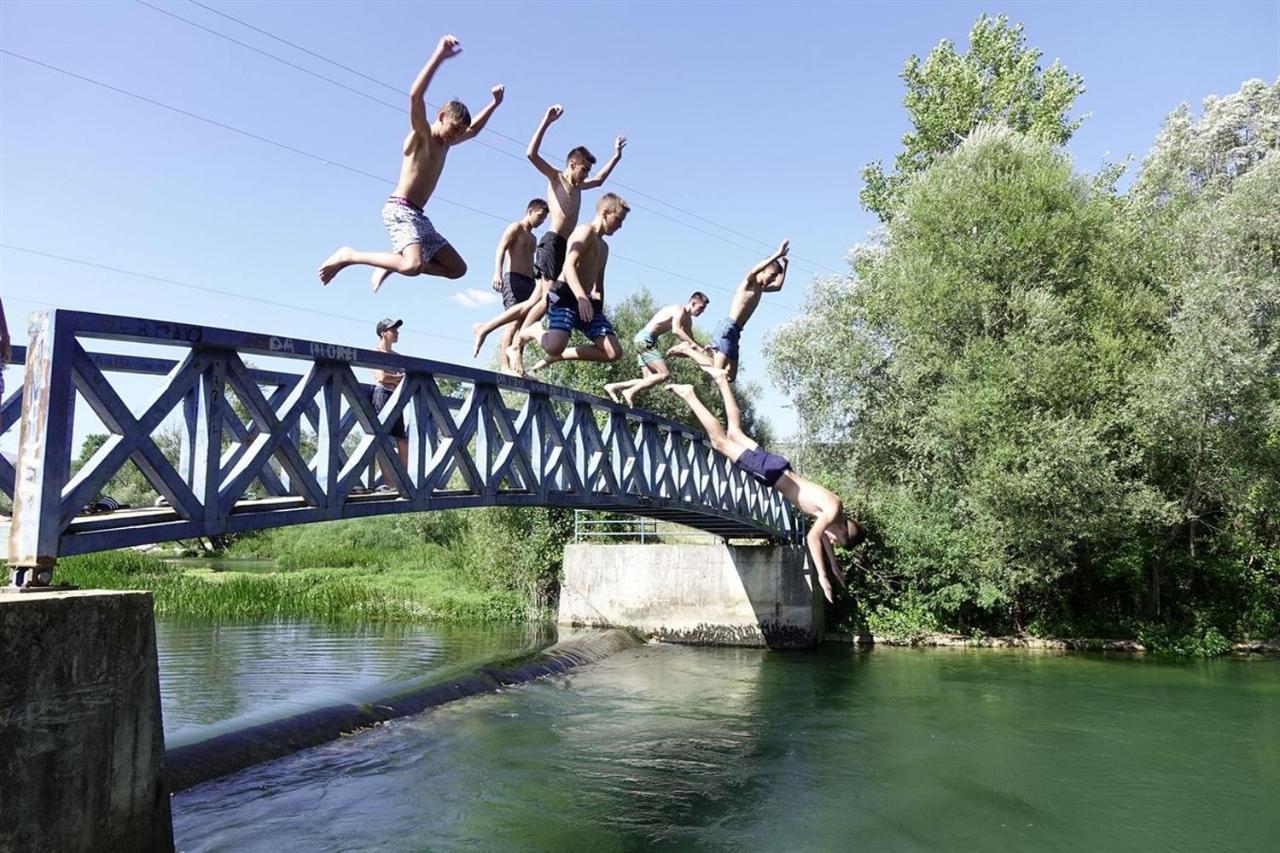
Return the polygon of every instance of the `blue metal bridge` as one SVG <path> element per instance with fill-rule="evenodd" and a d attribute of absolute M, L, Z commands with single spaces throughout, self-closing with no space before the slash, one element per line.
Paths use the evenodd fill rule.
<path fill-rule="evenodd" d="M 21 425 L 16 462 L 0 458 L 0 489 L 12 502 L 7 558 L 14 586 L 46 584 L 60 555 L 343 518 L 481 506 L 553 506 L 616 511 L 678 522 L 727 538 L 798 539 L 802 523 L 782 496 L 749 478 L 713 450 L 704 434 L 686 425 L 566 388 L 446 363 L 326 343 L 189 324 L 58 309 L 32 315 L 30 347 L 15 347 L 15 363 L 26 364 L 23 387 L 0 402 L 0 436 Z M 83 514 L 109 481 L 131 461 L 164 500 L 156 506 Z M 90 408 L 111 435 L 73 475 L 73 437 L 77 399 Z M 373 409 L 369 385 L 355 376 L 358 368 L 404 372 L 404 378 L 381 413 Z M 129 374 L 152 377 L 155 387 L 141 406 L 128 406 L 111 378 Z M 162 424 L 177 420 L 180 434 L 178 459 L 165 455 L 155 437 Z M 409 434 L 408 465 L 402 463 L 390 430 L 402 416 Z M 258 369 L 245 360 L 254 357 L 298 363 L 300 372 Z M 131 355 L 99 351 L 110 342 L 126 342 Z"/>

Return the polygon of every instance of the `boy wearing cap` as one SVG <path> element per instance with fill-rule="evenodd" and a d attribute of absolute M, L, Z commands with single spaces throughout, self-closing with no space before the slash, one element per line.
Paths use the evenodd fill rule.
<path fill-rule="evenodd" d="M 380 413 L 404 377 L 404 373 L 375 369 L 372 399 L 375 410 Z M 393 345 L 398 341 L 400 328 L 403 323 L 402 319 L 383 318 L 375 327 L 380 340 L 375 348 L 379 352 L 394 353 Z M 396 439 L 400 459 L 407 467 L 408 463 L 408 438 L 403 415 L 391 426 L 390 435 Z"/>

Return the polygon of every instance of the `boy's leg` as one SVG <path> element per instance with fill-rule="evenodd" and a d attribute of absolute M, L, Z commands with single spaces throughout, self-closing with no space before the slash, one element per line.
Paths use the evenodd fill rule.
<path fill-rule="evenodd" d="M 343 247 L 334 252 L 318 270 L 318 275 L 323 284 L 327 285 L 341 270 L 350 265 L 361 264 L 376 267 L 375 277 L 381 275 L 381 280 L 393 272 L 408 276 L 418 276 L 422 266 L 420 245 L 411 243 L 401 253 L 391 252 L 359 251 L 348 247 Z"/>
<path fill-rule="evenodd" d="M 422 274 L 455 279 L 463 277 L 467 270 L 467 265 L 458 253 L 450 244 L 447 243 L 422 265 Z"/>
<path fill-rule="evenodd" d="M 548 310 L 546 296 L 551 284 L 550 280 L 540 279 L 532 297 L 533 303 L 520 326 L 507 350 L 508 361 L 514 373 L 524 374 L 523 356 L 526 345 L 542 334 L 540 327 L 535 329 L 535 324 L 539 323 Z"/>
<path fill-rule="evenodd" d="M 687 384 L 670 383 L 666 387 L 685 401 L 707 434 L 716 450 L 735 462 L 747 448 L 732 440 L 723 427 L 697 396 L 692 386 Z"/>
<path fill-rule="evenodd" d="M 532 296 L 529 300 L 511 306 L 487 322 L 473 324 L 474 344 L 473 357 L 477 357 L 487 336 L 498 328 L 505 325 L 509 326 L 514 323 L 517 327 L 528 310 L 533 306 Z M 514 332 L 514 325 L 504 337 L 503 344 L 504 348 L 510 345 L 510 339 Z"/>
<path fill-rule="evenodd" d="M 645 375 L 640 380 L 634 380 L 626 390 L 622 391 L 622 396 L 628 407 L 634 408 L 635 397 L 642 391 L 666 381 L 670 375 L 669 368 L 663 360 L 658 360 L 646 364 L 644 368 Z"/>
<path fill-rule="evenodd" d="M 745 434 L 742 428 L 742 415 L 734 391 L 726 374 L 722 373 L 714 377 L 721 394 L 726 416 L 727 433 L 735 441 L 748 448 L 754 449 L 759 446 L 755 441 Z"/>

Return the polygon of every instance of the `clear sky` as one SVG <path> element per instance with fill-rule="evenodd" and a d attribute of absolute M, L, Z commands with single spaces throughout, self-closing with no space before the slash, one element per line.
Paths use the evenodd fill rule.
<path fill-rule="evenodd" d="M 1280 70 L 1280 2 L 880 3 L 577 2 L 327 3 L 160 0 L 103 2 L 4 1 L 0 6 L 0 48 L 314 155 L 306 156 L 0 53 L 0 244 L 0 264 L 0 294 L 19 339 L 27 312 L 55 306 L 218 325 L 370 347 L 379 317 L 404 317 L 402 352 L 470 364 L 469 326 L 501 306 L 475 303 L 488 297 L 494 246 L 505 222 L 516 219 L 546 183 L 523 158 L 523 147 L 548 104 L 563 103 L 566 113 L 549 131 L 543 151 L 556 156 L 584 143 L 604 162 L 619 132 L 631 140 L 611 186 L 633 204 L 633 213 L 613 241 L 607 294 L 611 302 L 644 285 L 665 302 L 682 301 L 695 286 L 713 297 L 703 328 L 713 328 L 743 272 L 787 237 L 796 260 L 785 291 L 766 299 L 743 336 L 743 377 L 765 383 L 764 409 L 781 437 L 796 429 L 785 393 L 770 386 L 759 349 L 768 329 L 793 317 L 812 276 L 845 269 L 844 256 L 876 223 L 858 204 L 859 170 L 871 160 L 891 161 L 907 128 L 900 71 L 906 59 L 950 38 L 962 48 L 979 13 L 1004 13 L 1025 24 L 1028 42 L 1085 78 L 1077 112 L 1091 114 L 1068 147 L 1082 171 L 1148 151 L 1164 116 L 1179 103 L 1234 91 L 1249 77 L 1275 80 Z M 314 269 L 338 245 L 387 249 L 379 211 L 397 176 L 408 86 L 444 32 L 459 36 L 465 51 L 440 69 L 427 99 L 435 104 L 457 95 L 478 112 L 494 83 L 506 83 L 507 98 L 480 139 L 455 149 L 427 213 L 472 267 L 464 281 L 393 277 L 376 297 L 359 267 L 324 289 Z M 54 254 L 220 291 L 197 290 L 29 253 Z M 209 11 L 214 8 L 373 79 L 366 79 Z M 217 32 L 353 88 L 350 92 L 213 34 Z"/>

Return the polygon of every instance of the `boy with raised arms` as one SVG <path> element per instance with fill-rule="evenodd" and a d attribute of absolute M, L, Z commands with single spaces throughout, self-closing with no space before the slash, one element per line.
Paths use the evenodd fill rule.
<path fill-rule="evenodd" d="M 479 114 L 473 123 L 467 106 L 453 99 L 443 105 L 434 123 L 429 122 L 425 100 L 425 93 L 439 65 L 462 52 L 458 38 L 445 34 L 410 89 L 410 130 L 402 146 L 403 156 L 399 179 L 395 190 L 382 209 L 382 220 L 392 240 L 393 252 L 359 251 L 344 246 L 333 253 L 318 270 L 319 279 L 326 285 L 344 268 L 353 264 L 372 265 L 371 287 L 375 293 L 392 272 L 412 277 L 421 274 L 457 279 L 465 274 L 467 267 L 460 255 L 436 230 L 422 210 L 438 183 L 450 147 L 473 138 L 482 130 L 493 112 L 503 99 L 504 87 L 500 84 L 492 88 L 492 100 Z"/>
<path fill-rule="evenodd" d="M 521 324 L 522 330 L 527 330 L 543 316 L 549 304 L 544 298 L 560 279 L 568 248 L 568 239 L 578 224 L 582 190 L 601 187 L 620 160 L 627 141 L 622 135 L 616 138 L 613 156 L 595 176 L 587 176 L 596 159 L 584 146 L 577 146 L 568 153 L 564 170 L 557 170 L 540 155 L 540 147 L 548 127 L 563 115 L 563 107 L 557 104 L 548 108 L 528 145 L 527 157 L 537 170 L 548 179 L 547 200 L 550 206 L 550 227 L 538 242 L 535 258 L 535 274 L 540 288 L 528 305 L 527 313 Z M 515 336 L 508 348 L 507 360 L 514 372 L 523 373 L 523 348 L 536 332 Z"/>
<path fill-rule="evenodd" d="M 756 309 L 763 293 L 777 292 L 781 290 L 785 280 L 788 262 L 786 256 L 789 249 L 789 241 L 784 240 L 777 251 L 751 269 L 737 288 L 727 317 L 719 323 L 712 337 L 710 347 L 714 352 L 714 366 L 726 370 L 730 383 L 736 380 L 739 361 L 739 343 L 742 330 Z"/>

